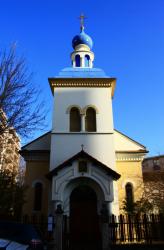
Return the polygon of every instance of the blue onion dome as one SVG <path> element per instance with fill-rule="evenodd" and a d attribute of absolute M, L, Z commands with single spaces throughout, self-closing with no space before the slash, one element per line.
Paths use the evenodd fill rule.
<path fill-rule="evenodd" d="M 90 36 L 89 36 L 84 32 L 84 28 L 83 30 L 82 28 L 80 34 L 75 36 L 72 41 L 72 47 L 75 49 L 76 46 L 81 44 L 85 44 L 86 45 L 91 49 L 92 49 L 93 43 L 93 42 Z"/>

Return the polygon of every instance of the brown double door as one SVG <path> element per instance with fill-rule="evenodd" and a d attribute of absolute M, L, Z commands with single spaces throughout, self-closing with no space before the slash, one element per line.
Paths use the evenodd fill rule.
<path fill-rule="evenodd" d="M 70 246 L 71 250 L 93 250 L 91 249 L 97 250 L 101 250 L 101 237 L 99 225 L 99 218 L 97 214 L 97 198 L 96 194 L 93 189 L 88 186 L 83 185 L 78 187 L 72 191 L 70 199 Z"/>

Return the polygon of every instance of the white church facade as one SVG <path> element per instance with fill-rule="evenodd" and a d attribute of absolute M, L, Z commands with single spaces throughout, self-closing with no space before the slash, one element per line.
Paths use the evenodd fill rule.
<path fill-rule="evenodd" d="M 54 103 L 52 125 L 52 130 L 23 147 L 21 153 L 24 157 L 27 164 L 26 177 L 26 182 L 28 186 L 27 195 L 27 202 L 24 207 L 24 213 L 29 214 L 54 214 L 57 208 L 61 208 L 64 215 L 70 216 L 70 228 L 74 228 L 74 234 L 79 226 L 83 229 L 84 220 L 89 221 L 88 227 L 90 231 L 97 227 L 95 223 L 96 219 L 101 213 L 104 207 L 108 214 L 114 214 L 118 215 L 121 210 L 122 202 L 128 195 L 132 195 L 135 201 L 141 192 L 138 188 L 139 184 L 142 179 L 142 174 L 141 163 L 147 151 L 145 147 L 122 133 L 114 129 L 113 120 L 112 103 L 116 82 L 116 78 L 108 77 L 103 70 L 94 67 L 94 54 L 92 50 L 93 41 L 84 31 L 84 27 L 82 24 L 80 34 L 74 37 L 72 43 L 74 51 L 71 54 L 72 67 L 63 69 L 56 77 L 49 78 L 49 82 L 54 99 Z"/>

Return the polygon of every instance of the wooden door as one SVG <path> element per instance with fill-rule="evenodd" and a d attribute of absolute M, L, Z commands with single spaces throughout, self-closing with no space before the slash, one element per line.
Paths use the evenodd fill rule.
<path fill-rule="evenodd" d="M 97 213 L 97 199 L 96 194 L 90 187 L 86 186 L 79 186 L 78 188 L 74 189 L 71 195 L 70 200 L 70 240 L 71 250 L 92 250 L 92 249 L 96 250 L 100 250 L 101 248 L 101 240 L 99 226 L 99 219 Z"/>

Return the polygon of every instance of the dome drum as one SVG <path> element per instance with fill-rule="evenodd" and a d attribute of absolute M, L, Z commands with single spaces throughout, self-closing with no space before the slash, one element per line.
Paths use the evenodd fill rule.
<path fill-rule="evenodd" d="M 80 34 L 74 37 L 72 41 L 72 45 L 74 49 L 74 50 L 71 54 L 72 66 L 75 67 L 88 68 L 92 68 L 93 66 L 94 54 L 91 50 L 93 43 L 91 38 L 86 34 L 85 33 L 83 29 Z"/>
<path fill-rule="evenodd" d="M 74 67 L 87 67 L 91 68 L 93 67 L 94 53 L 90 51 L 75 51 L 71 54 L 71 58 L 73 66 Z"/>
<path fill-rule="evenodd" d="M 75 47 L 75 51 L 90 51 L 90 49 L 88 45 L 84 44 L 80 44 Z"/>

